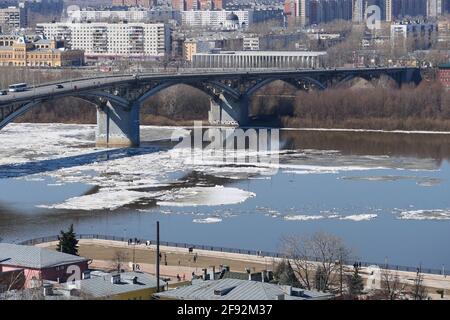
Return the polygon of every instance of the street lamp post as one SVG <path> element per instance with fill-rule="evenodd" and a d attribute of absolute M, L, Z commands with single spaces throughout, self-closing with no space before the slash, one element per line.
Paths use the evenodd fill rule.
<path fill-rule="evenodd" d="M 156 235 L 156 239 L 157 243 L 156 250 L 156 268 L 157 286 L 157 292 L 160 292 L 160 242 L 159 225 L 159 221 L 157 221 L 156 228 L 157 226 Z"/>

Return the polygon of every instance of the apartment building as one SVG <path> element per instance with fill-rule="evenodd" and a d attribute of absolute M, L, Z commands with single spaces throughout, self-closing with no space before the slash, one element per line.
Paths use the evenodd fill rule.
<path fill-rule="evenodd" d="M 103 21 L 116 19 L 121 20 L 126 20 L 130 22 L 137 22 L 142 21 L 149 18 L 149 10 L 146 10 L 138 8 L 133 8 L 129 10 L 90 10 L 86 9 L 80 10 L 81 9 L 73 10 L 69 7 L 67 10 L 67 16 L 69 21 L 79 22 L 90 21 Z"/>
<path fill-rule="evenodd" d="M 86 56 L 148 56 L 164 56 L 170 52 L 170 28 L 166 25 L 162 23 L 146 23 L 142 22 L 128 23 L 123 22 L 119 23 L 94 22 L 90 23 L 61 23 L 43 23 L 37 25 L 37 32 L 42 34 L 47 38 L 64 38 L 72 49 L 77 49 L 84 50 Z"/>
<path fill-rule="evenodd" d="M 243 40 L 243 51 L 258 51 L 260 48 L 259 41 L 259 37 L 244 37 Z"/>
<path fill-rule="evenodd" d="M 245 28 L 253 23 L 253 10 L 242 10 L 230 11 L 226 10 L 214 11 L 206 10 L 208 11 L 182 11 L 181 16 L 182 24 L 186 26 L 199 28 L 222 29 L 226 29 Z"/>
<path fill-rule="evenodd" d="M 1 8 L 0 11 L 0 26 L 2 30 L 2 31 L 13 30 L 19 28 L 27 27 L 26 26 L 26 13 L 25 15 L 23 9 L 15 7 L 9 7 L 7 8 Z"/>
<path fill-rule="evenodd" d="M 391 24 L 391 30 L 390 35 L 392 44 L 398 43 L 399 41 L 404 43 L 405 46 L 408 40 L 409 39 L 415 43 L 415 48 L 418 49 L 418 48 L 425 49 L 430 45 L 433 40 L 433 36 L 437 37 L 437 33 L 438 27 L 436 23 L 428 22 L 407 21 L 403 21 L 395 23 Z"/>

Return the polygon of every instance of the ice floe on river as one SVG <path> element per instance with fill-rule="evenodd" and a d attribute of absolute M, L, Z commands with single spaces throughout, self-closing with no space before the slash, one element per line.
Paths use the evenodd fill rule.
<path fill-rule="evenodd" d="M 435 210 L 405 210 L 403 211 L 399 210 L 397 218 L 403 220 L 450 220 L 450 210 L 437 209 Z"/>
<path fill-rule="evenodd" d="M 342 216 L 338 214 L 332 214 L 327 216 L 323 215 L 289 215 L 283 216 L 284 220 L 293 221 L 310 221 L 312 220 L 331 219 L 345 220 L 358 221 L 356 222 L 363 221 L 368 221 L 373 219 L 377 217 L 379 215 L 375 214 L 356 214 L 352 215 Z"/>
<path fill-rule="evenodd" d="M 157 204 L 161 206 L 197 206 L 201 205 L 214 206 L 240 203 L 246 201 L 248 198 L 256 196 L 254 193 L 235 188 L 219 186 L 212 187 L 201 187 L 185 188 L 174 190 L 158 198 Z"/>
<path fill-rule="evenodd" d="M 253 160 L 247 162 L 241 151 L 235 151 L 223 154 L 207 150 L 193 149 L 186 157 L 186 152 L 154 144 L 138 148 L 108 149 L 94 147 L 94 125 L 46 124 L 10 124 L 0 132 L 0 178 L 11 178 L 41 181 L 48 177 L 53 178 L 49 185 L 54 186 L 70 183 L 80 183 L 98 187 L 98 192 L 71 198 L 59 203 L 41 206 L 45 208 L 75 210 L 112 210 L 144 200 L 156 201 L 156 205 L 177 207 L 196 206 L 215 206 L 241 203 L 255 196 L 253 192 L 216 184 L 225 184 L 234 180 L 269 178 L 280 170 L 284 173 L 303 174 L 332 173 L 387 169 L 412 170 L 438 170 L 437 164 L 431 159 L 392 158 L 388 156 L 362 156 L 344 155 L 334 150 L 284 150 L 263 155 L 268 161 L 264 162 L 253 161 L 262 155 L 249 154 Z M 175 129 L 177 136 L 184 137 L 190 134 L 188 130 L 180 128 L 142 126 L 141 131 L 142 141 L 170 140 Z M 360 221 L 374 219 L 373 215 L 334 216 L 338 219 Z M 304 216 L 293 214 L 284 217 L 285 220 L 318 220 L 318 216 Z M 431 186 L 441 182 L 437 179 L 417 178 L 417 184 Z M 194 182 L 189 175 L 193 172 L 210 176 L 219 181 L 210 182 L 206 179 L 197 178 Z M 281 215 L 276 211 L 266 213 L 275 217 Z M 367 179 L 385 179 L 374 176 Z M 344 179 L 359 179 L 354 177 L 344 177 Z M 224 156 L 232 161 L 223 161 Z"/>

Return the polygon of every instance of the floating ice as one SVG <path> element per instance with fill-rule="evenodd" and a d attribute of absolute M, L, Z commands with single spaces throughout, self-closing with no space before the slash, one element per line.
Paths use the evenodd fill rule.
<path fill-rule="evenodd" d="M 77 197 L 67 199 L 65 202 L 53 205 L 41 205 L 38 207 L 51 209 L 84 210 L 102 210 L 106 209 L 113 210 L 141 199 L 154 196 L 155 195 L 151 193 L 123 190 L 102 190 L 101 192 L 93 194 Z"/>
<path fill-rule="evenodd" d="M 256 194 L 236 188 L 219 186 L 214 187 L 200 187 L 184 188 L 173 190 L 169 193 L 163 196 L 159 197 L 157 204 L 161 206 L 177 206 L 181 207 L 190 206 L 210 206 L 236 204 L 243 202 Z"/>
<path fill-rule="evenodd" d="M 218 223 L 222 221 L 222 219 L 218 217 L 206 217 L 208 218 L 198 219 L 193 219 L 194 224 L 195 223 L 206 224 Z"/>
<path fill-rule="evenodd" d="M 357 214 L 355 215 L 342 216 L 338 218 L 341 220 L 345 220 L 360 221 L 368 221 L 373 219 L 377 217 L 379 215 L 375 214 Z"/>
<path fill-rule="evenodd" d="M 398 215 L 398 219 L 405 220 L 450 220 L 450 210 L 437 209 L 435 210 L 417 210 L 401 211 Z"/>
<path fill-rule="evenodd" d="M 304 221 L 315 220 L 319 220 L 324 218 L 324 216 L 318 215 L 286 215 L 288 216 L 284 216 L 284 220 L 293 221 Z"/>

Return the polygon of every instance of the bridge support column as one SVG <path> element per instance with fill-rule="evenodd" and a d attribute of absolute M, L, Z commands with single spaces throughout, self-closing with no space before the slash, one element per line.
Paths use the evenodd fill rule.
<path fill-rule="evenodd" d="M 242 97 L 239 99 L 235 99 L 225 94 L 222 94 L 215 99 L 211 99 L 210 112 L 209 110 L 208 117 L 209 123 L 213 125 L 223 125 L 242 126 L 247 124 L 249 120 L 248 112 L 249 110 L 249 99 L 246 97 Z"/>
<path fill-rule="evenodd" d="M 96 145 L 102 147 L 134 147 L 139 146 L 140 142 L 139 119 L 139 105 L 135 104 L 128 106 L 119 105 L 109 101 L 97 107 L 97 118 L 96 141 Z"/>

